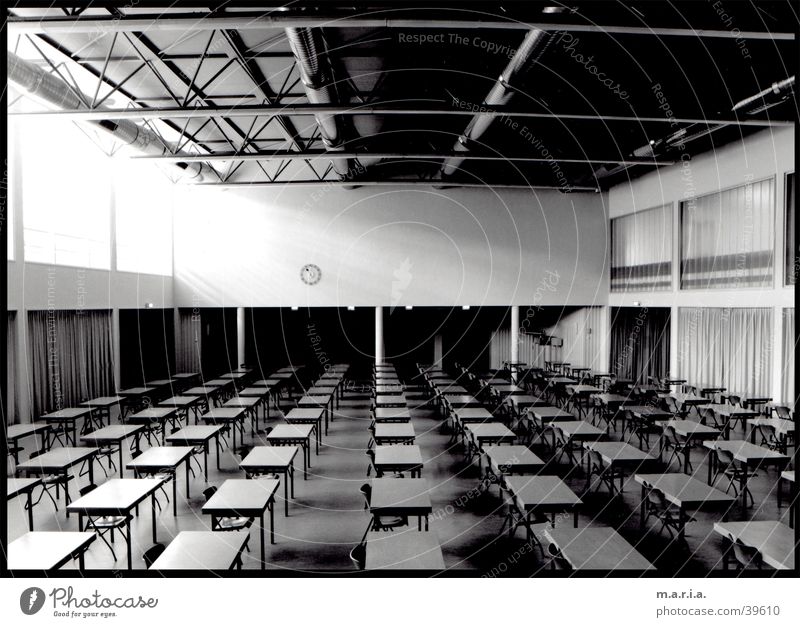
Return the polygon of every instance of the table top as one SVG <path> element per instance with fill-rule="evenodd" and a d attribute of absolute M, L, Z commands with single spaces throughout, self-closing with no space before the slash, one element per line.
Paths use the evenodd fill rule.
<path fill-rule="evenodd" d="M 525 394 L 526 390 L 518 385 L 505 383 L 505 385 L 492 385 L 491 387 L 497 392 L 502 395 L 520 395 Z"/>
<path fill-rule="evenodd" d="M 603 389 L 593 386 L 580 384 L 582 385 L 571 385 L 567 386 L 567 391 L 572 394 L 599 394 L 603 392 Z"/>
<path fill-rule="evenodd" d="M 6 426 L 6 435 L 7 439 L 17 439 L 41 432 L 49 431 L 52 427 L 48 424 L 44 423 L 26 423 L 24 424 L 15 424 Z"/>
<path fill-rule="evenodd" d="M 715 448 L 722 449 L 730 453 L 736 460 L 748 463 L 759 461 L 789 461 L 789 457 L 777 451 L 774 451 L 743 440 L 715 440 L 711 441 L 704 441 L 703 444 L 706 448 L 713 449 Z"/>
<path fill-rule="evenodd" d="M 212 425 L 189 425 L 170 435 L 165 438 L 165 442 L 174 443 L 195 442 L 199 443 L 207 441 L 221 432 L 224 427 Z"/>
<path fill-rule="evenodd" d="M 150 386 L 159 387 L 172 385 L 176 382 L 175 379 L 160 379 L 146 382 L 146 385 Z"/>
<path fill-rule="evenodd" d="M 321 420 L 325 411 L 323 407 L 306 407 L 302 408 L 295 408 L 290 410 L 285 416 L 285 420 L 290 422 L 293 420 L 315 420 L 313 421 Z"/>
<path fill-rule="evenodd" d="M 748 522 L 722 522 L 714 523 L 714 531 L 725 536 L 732 536 L 739 539 L 745 544 L 759 550 L 765 563 L 777 569 L 792 569 L 794 565 L 794 530 L 779 521 L 750 521 Z"/>
<path fill-rule="evenodd" d="M 418 445 L 383 445 L 375 447 L 375 466 L 388 465 L 417 465 L 421 466 L 423 464 L 421 450 Z"/>
<path fill-rule="evenodd" d="M 194 448 L 190 446 L 156 446 L 148 449 L 139 456 L 129 462 L 125 467 L 129 469 L 162 468 L 166 469 L 169 468 L 174 469 L 194 453 Z"/>
<path fill-rule="evenodd" d="M 158 405 L 163 406 L 186 407 L 190 406 L 198 402 L 202 398 L 198 396 L 178 395 L 159 401 Z"/>
<path fill-rule="evenodd" d="M 237 380 L 245 377 L 247 373 L 243 372 L 231 372 L 219 376 L 220 379 L 226 379 Z"/>
<path fill-rule="evenodd" d="M 641 571 L 654 569 L 653 565 L 643 556 L 614 529 L 609 527 L 595 527 L 575 528 L 565 525 L 554 528 L 546 528 L 543 535 L 552 543 L 558 547 L 562 555 L 570 564 L 574 570 L 630 570 Z"/>
<path fill-rule="evenodd" d="M 377 406 L 405 405 L 407 402 L 405 395 L 385 395 L 383 396 L 378 396 L 375 401 Z"/>
<path fill-rule="evenodd" d="M 175 407 L 149 407 L 130 415 L 126 419 L 127 422 L 135 422 L 139 419 L 150 421 L 167 418 L 175 413 Z"/>
<path fill-rule="evenodd" d="M 387 423 L 377 424 L 375 427 L 375 437 L 380 438 L 403 437 L 414 438 L 416 434 L 412 423 L 409 422 L 405 423 Z"/>
<path fill-rule="evenodd" d="M 653 420 L 666 419 L 670 418 L 672 414 L 661 409 L 649 406 L 626 406 L 625 409 L 630 411 L 639 418 L 649 418 Z"/>
<path fill-rule="evenodd" d="M 574 379 L 569 377 L 559 376 L 544 376 L 550 383 L 556 385 L 562 385 L 575 384 L 578 382 Z"/>
<path fill-rule="evenodd" d="M 661 428 L 672 426 L 678 435 L 689 438 L 712 437 L 718 437 L 722 435 L 721 431 L 712 427 L 690 420 L 672 420 L 660 423 Z"/>
<path fill-rule="evenodd" d="M 183 372 L 179 373 L 173 373 L 172 376 L 175 379 L 186 379 L 194 377 L 199 376 L 199 373 Z"/>
<path fill-rule="evenodd" d="M 90 407 L 76 407 L 74 408 L 66 408 L 49 413 L 41 416 L 39 420 L 47 420 L 70 419 L 78 418 L 88 414 L 92 411 Z"/>
<path fill-rule="evenodd" d="M 56 471 L 63 470 L 92 457 L 97 454 L 98 449 L 90 447 L 59 447 L 42 454 L 33 459 L 30 459 L 17 465 L 17 471 L 35 471 L 44 472 L 52 470 Z"/>
<path fill-rule="evenodd" d="M 795 482 L 795 471 L 793 470 L 786 470 L 781 473 L 781 478 L 785 480 L 787 480 L 791 482 Z"/>
<path fill-rule="evenodd" d="M 219 390 L 220 386 L 205 385 L 195 387 L 185 390 L 184 394 L 189 395 L 194 395 L 205 396 L 213 394 Z"/>
<path fill-rule="evenodd" d="M 269 388 L 280 385 L 283 381 L 280 379 L 272 377 L 274 378 L 264 379 L 258 380 L 252 383 L 252 386 L 257 387 L 264 387 Z"/>
<path fill-rule="evenodd" d="M 647 483 L 661 490 L 668 501 L 679 507 L 683 507 L 695 509 L 705 504 L 713 505 L 721 503 L 731 503 L 735 501 L 736 497 L 715 488 L 689 475 L 681 473 L 667 473 L 665 474 L 636 474 L 634 480 L 640 484 Z"/>
<path fill-rule="evenodd" d="M 544 397 L 533 395 L 521 394 L 523 395 L 512 395 L 508 397 L 506 401 L 507 403 L 521 407 L 525 407 L 539 405 L 549 405 L 549 402 Z"/>
<path fill-rule="evenodd" d="M 794 421 L 785 419 L 765 417 L 755 418 L 747 419 L 747 422 L 754 426 L 771 428 L 777 433 L 787 435 L 795 433 L 795 425 Z"/>
<path fill-rule="evenodd" d="M 383 510 L 395 509 L 415 510 L 422 513 L 433 511 L 430 498 L 428 481 L 424 479 L 414 479 L 376 478 L 371 481 L 372 492 L 370 502 L 370 513 L 379 513 Z"/>
<path fill-rule="evenodd" d="M 509 476 L 505 478 L 505 483 L 514 497 L 522 508 L 529 509 L 540 507 L 572 507 L 582 504 L 581 499 L 558 476 L 537 476 Z"/>
<path fill-rule="evenodd" d="M 305 439 L 309 438 L 313 429 L 313 425 L 297 424 L 281 424 L 274 427 L 271 433 L 267 436 L 267 440 L 298 439 Z"/>
<path fill-rule="evenodd" d="M 399 531 L 389 532 L 378 532 L 372 531 L 367 534 L 366 559 L 366 570 L 389 569 L 438 570 L 444 570 L 444 560 L 438 538 L 434 532 L 420 532 L 405 528 Z"/>
<path fill-rule="evenodd" d="M 498 469 L 502 472 L 514 472 L 516 468 L 523 466 L 528 468 L 529 471 L 536 467 L 543 468 L 545 464 L 542 460 L 525 446 L 521 445 L 497 445 L 484 447 L 484 452 L 489 459 L 492 466 Z"/>
<path fill-rule="evenodd" d="M 293 461 L 299 450 L 299 446 L 255 446 L 239 465 L 242 470 L 263 468 L 268 467 L 288 467 Z"/>
<path fill-rule="evenodd" d="M 453 407 L 465 407 L 470 406 L 477 407 L 481 406 L 481 402 L 469 395 L 460 395 L 456 396 L 448 397 L 447 400 Z"/>
<path fill-rule="evenodd" d="M 500 438 L 507 439 L 515 439 L 516 435 L 502 423 L 496 422 L 487 422 L 485 423 L 475 423 L 467 425 L 465 429 L 471 433 L 473 437 L 479 440 L 484 439 L 496 439 Z"/>
<path fill-rule="evenodd" d="M 592 438 L 599 439 L 606 436 L 606 430 L 595 426 L 585 421 L 574 421 L 569 421 L 559 422 L 555 425 L 562 430 L 566 435 L 576 440 L 581 439 L 588 439 Z"/>
<path fill-rule="evenodd" d="M 239 397 L 231 398 L 223 404 L 223 407 L 237 407 L 250 408 L 255 406 L 259 404 L 261 400 L 260 397 L 250 396 Z"/>
<path fill-rule="evenodd" d="M 146 394 L 151 392 L 155 390 L 155 387 L 141 387 L 133 387 L 118 391 L 117 394 L 121 396 L 134 396 Z"/>
<path fill-rule="evenodd" d="M 41 478 L 7 478 L 7 499 L 11 499 L 20 494 L 27 492 L 31 490 L 41 483 Z"/>
<path fill-rule="evenodd" d="M 228 570 L 233 566 L 248 540 L 250 532 L 244 531 L 223 532 L 205 531 L 181 531 L 170 543 L 159 558 L 151 565 L 150 570 Z"/>
<path fill-rule="evenodd" d="M 256 397 L 260 398 L 269 395 L 269 390 L 264 387 L 248 387 L 239 391 L 238 394 L 239 397 Z"/>
<path fill-rule="evenodd" d="M 225 407 L 219 408 L 212 408 L 200 416 L 201 420 L 213 422 L 215 419 L 230 420 L 234 420 L 242 418 L 245 412 L 245 407 Z"/>
<path fill-rule="evenodd" d="M 716 413 L 725 416 L 749 416 L 756 417 L 760 416 L 759 412 L 752 410 L 727 404 L 708 404 L 707 408 L 712 410 Z"/>
<path fill-rule="evenodd" d="M 454 385 L 443 388 L 438 388 L 441 395 L 446 396 L 456 396 L 465 395 L 469 394 L 467 390 L 463 387 L 459 385 Z"/>
<path fill-rule="evenodd" d="M 676 392 L 668 394 L 679 404 L 696 405 L 711 405 L 713 400 L 703 396 L 679 393 Z"/>
<path fill-rule="evenodd" d="M 375 386 L 375 392 L 378 394 L 389 394 L 403 391 L 404 387 L 402 384 L 379 384 Z"/>
<path fill-rule="evenodd" d="M 610 464 L 633 463 L 647 461 L 655 461 L 654 457 L 648 453 L 637 448 L 625 442 L 610 441 L 608 442 L 585 442 L 584 446 L 598 453 L 606 463 Z"/>
<path fill-rule="evenodd" d="M 279 486 L 280 481 L 276 479 L 228 479 L 222 484 L 214 495 L 203 505 L 202 510 L 203 514 L 220 515 L 237 515 L 248 516 L 259 515 L 266 510 Z"/>
<path fill-rule="evenodd" d="M 375 409 L 375 416 L 377 420 L 399 419 L 410 420 L 410 412 L 408 408 L 385 408 L 379 407 Z"/>
<path fill-rule="evenodd" d="M 594 394 L 592 397 L 599 400 L 602 404 L 606 405 L 614 403 L 622 403 L 627 402 L 631 399 L 629 397 L 616 394 L 603 393 L 599 394 Z"/>
<path fill-rule="evenodd" d="M 125 399 L 121 396 L 108 396 L 106 397 L 99 397 L 80 403 L 81 406 L 86 407 L 109 407 L 119 403 Z"/>
<path fill-rule="evenodd" d="M 95 532 L 47 531 L 34 531 L 25 534 L 8 545 L 8 569 L 13 570 L 52 570 L 60 567 L 71 559 L 73 555 L 78 554 L 87 548 L 95 539 Z"/>
<path fill-rule="evenodd" d="M 317 396 L 306 395 L 297 400 L 297 405 L 298 407 L 302 406 L 316 408 L 325 408 L 330 400 L 331 396 L 329 393 L 323 395 Z"/>
<path fill-rule="evenodd" d="M 135 506 L 159 488 L 163 481 L 159 479 L 111 478 L 86 495 L 81 497 L 67 506 L 69 512 L 93 514 L 99 514 L 103 512 L 128 512 Z"/>
<path fill-rule="evenodd" d="M 223 387 L 230 386 L 234 383 L 232 379 L 226 379 L 219 378 L 206 381 L 203 382 L 203 386 L 206 387 L 212 386 L 213 387 Z"/>
<path fill-rule="evenodd" d="M 488 421 L 495 420 L 500 420 L 500 417 L 495 416 L 485 408 L 479 407 L 465 407 L 456 409 L 455 413 L 459 420 L 484 420 Z"/>
<path fill-rule="evenodd" d="M 142 425 L 110 425 L 96 430 L 86 435 L 80 437 L 80 441 L 88 443 L 117 442 L 130 437 L 135 436 L 146 428 Z"/>
<path fill-rule="evenodd" d="M 542 407 L 533 407 L 528 409 L 528 414 L 533 416 L 535 420 L 545 423 L 575 421 L 575 416 L 561 408 L 549 406 L 544 406 Z"/>

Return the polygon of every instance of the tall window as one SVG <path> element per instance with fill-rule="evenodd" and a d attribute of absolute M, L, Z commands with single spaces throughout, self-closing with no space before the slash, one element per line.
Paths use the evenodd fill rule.
<path fill-rule="evenodd" d="M 795 173 L 791 173 L 786 176 L 785 197 L 786 205 L 785 228 L 785 285 L 795 285 L 798 271 L 800 268 L 800 255 L 798 255 L 798 250 L 795 237 Z"/>
<path fill-rule="evenodd" d="M 73 123 L 60 120 L 39 119 L 21 124 L 22 191 L 25 261 L 103 269 L 110 269 L 110 209 L 111 187 L 108 157 Z"/>
<path fill-rule="evenodd" d="M 613 219 L 611 223 L 612 240 L 611 245 L 611 290 L 616 292 L 623 291 L 647 291 L 668 290 L 671 286 L 672 260 L 672 209 L 671 204 Z"/>
<path fill-rule="evenodd" d="M 686 201 L 681 204 L 681 289 L 700 289 L 762 287 L 771 287 L 773 278 L 774 192 L 774 180 L 768 179 Z"/>
<path fill-rule="evenodd" d="M 114 160 L 115 186 L 117 270 L 153 274 L 172 275 L 172 202 L 173 186 L 169 179 L 151 162 L 132 159 L 122 156 Z"/>

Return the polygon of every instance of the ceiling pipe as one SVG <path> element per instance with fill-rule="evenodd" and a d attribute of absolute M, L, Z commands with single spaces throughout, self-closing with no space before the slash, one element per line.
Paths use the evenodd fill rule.
<path fill-rule="evenodd" d="M 347 188 L 351 184 L 347 181 L 331 180 L 288 180 L 286 181 L 228 181 L 205 183 L 200 183 L 199 186 L 208 186 L 226 188 L 271 187 L 343 187 Z M 535 191 L 546 190 L 564 192 L 564 188 L 559 186 L 518 184 L 486 183 L 452 182 L 447 184 L 447 188 L 476 188 L 489 190 L 496 189 L 515 189 Z M 435 187 L 441 186 L 436 181 L 417 179 L 388 179 L 386 180 L 359 180 L 358 185 L 366 187 L 370 186 L 375 187 L 420 186 Z M 580 192 L 599 193 L 600 189 L 596 186 L 570 186 L 570 192 Z"/>
<path fill-rule="evenodd" d="M 307 28 L 286 28 L 286 34 L 294 55 L 309 103 L 316 105 L 329 105 L 335 101 L 332 85 L 332 70 L 327 50 L 318 30 Z M 327 151 L 344 151 L 344 141 L 343 122 L 341 116 L 321 113 L 314 115 Z M 341 179 L 353 176 L 348 158 L 335 158 L 331 160 L 334 170 Z"/>
<path fill-rule="evenodd" d="M 63 80 L 47 72 L 32 62 L 23 59 L 8 50 L 7 55 L 7 77 L 27 92 L 56 107 L 69 110 L 79 110 L 88 109 L 84 103 L 85 97 L 77 92 Z M 120 119 L 102 119 L 90 122 L 97 127 L 113 135 L 115 139 L 148 155 L 159 156 L 181 156 L 173 153 L 155 133 L 128 120 Z M 202 163 L 194 162 L 178 162 L 174 165 L 181 169 L 181 174 L 195 183 L 209 179 L 210 167 Z"/>
<path fill-rule="evenodd" d="M 490 109 L 507 106 L 515 93 L 514 85 L 522 74 L 535 62 L 539 59 L 549 45 L 555 34 L 534 28 L 527 33 L 522 43 L 484 100 L 481 107 Z M 452 149 L 456 152 L 465 152 L 471 150 L 471 144 L 475 144 L 488 128 L 496 117 L 478 111 L 469 123 L 464 132 L 458 139 Z M 464 160 L 458 156 L 444 161 L 440 170 L 440 177 L 445 178 L 452 176 L 461 166 Z M 560 7 L 559 12 L 564 10 Z"/>

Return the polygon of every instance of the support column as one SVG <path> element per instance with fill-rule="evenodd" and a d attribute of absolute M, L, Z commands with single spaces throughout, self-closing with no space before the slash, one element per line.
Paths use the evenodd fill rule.
<path fill-rule="evenodd" d="M 114 380 L 114 391 L 121 389 L 121 359 L 120 336 L 120 313 L 119 308 L 112 308 L 112 340 Z"/>
<path fill-rule="evenodd" d="M 434 350 L 433 363 L 434 367 L 443 367 L 442 361 L 443 357 L 443 338 L 442 334 L 438 333 L 434 337 Z"/>
<path fill-rule="evenodd" d="M 670 347 L 669 370 L 669 377 L 674 378 L 678 378 L 681 374 L 679 371 L 679 349 L 680 345 L 678 317 L 679 315 L 679 308 L 676 306 L 672 306 L 670 312 Z"/>
<path fill-rule="evenodd" d="M 375 361 L 376 365 L 384 363 L 385 359 L 384 344 L 383 306 L 379 306 L 375 308 Z"/>
<path fill-rule="evenodd" d="M 510 350 L 510 361 L 514 363 L 519 362 L 520 326 L 519 315 L 519 306 L 511 306 Z M 510 370 L 512 383 L 517 381 L 517 366 L 511 366 Z"/>
<path fill-rule="evenodd" d="M 784 361 L 782 353 L 783 351 L 783 309 L 780 305 L 773 308 L 773 313 L 771 345 L 771 352 L 769 365 L 772 374 L 769 395 L 775 401 L 781 401 L 790 403 L 791 399 L 783 399 L 783 379 Z"/>
<path fill-rule="evenodd" d="M 237 307 L 237 367 L 245 363 L 245 311 L 244 307 Z"/>

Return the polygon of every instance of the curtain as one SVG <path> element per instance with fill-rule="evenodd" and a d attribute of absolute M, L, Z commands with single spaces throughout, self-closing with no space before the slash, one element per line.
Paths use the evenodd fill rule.
<path fill-rule="evenodd" d="M 782 342 L 783 346 L 782 351 L 782 393 L 781 402 L 786 403 L 790 408 L 794 409 L 796 401 L 794 384 L 796 343 L 795 330 L 795 308 L 783 308 Z"/>
<path fill-rule="evenodd" d="M 798 249 L 796 245 L 795 232 L 795 173 L 789 173 L 786 178 L 785 196 L 786 200 L 785 239 L 785 285 L 796 285 L 797 270 L 800 265 L 800 259 L 798 256 Z"/>
<path fill-rule="evenodd" d="M 547 347 L 544 358 L 548 360 L 559 360 L 567 362 L 576 367 L 588 367 L 596 371 L 604 371 L 607 367 L 606 347 L 605 340 L 608 336 L 607 316 L 604 307 L 582 307 L 564 316 L 553 326 L 546 330 L 547 334 L 561 339 L 563 343 L 560 347 Z"/>
<path fill-rule="evenodd" d="M 681 289 L 703 289 L 772 286 L 774 221 L 774 180 L 770 179 L 707 195 L 681 203 Z"/>
<path fill-rule="evenodd" d="M 51 411 L 75 405 L 85 399 L 111 394 L 114 388 L 113 349 L 111 312 L 106 310 L 56 311 L 29 311 L 29 338 L 33 376 L 33 413 L 35 417 Z"/>
<path fill-rule="evenodd" d="M 768 396 L 771 388 L 771 344 L 772 308 L 679 308 L 679 376 L 687 380 L 690 385 L 703 386 L 724 386 L 730 394 Z"/>
<path fill-rule="evenodd" d="M 612 313 L 610 340 L 611 364 L 610 371 L 619 377 L 647 383 L 647 376 L 663 377 L 668 373 L 670 352 L 670 308 L 636 308 L 613 308 Z"/>
<path fill-rule="evenodd" d="M 511 333 L 509 328 L 503 328 L 497 330 L 492 336 L 490 347 L 490 368 L 497 369 L 502 367 L 503 363 L 511 360 Z M 544 367 L 543 348 L 539 342 L 539 336 L 520 332 L 519 361 L 526 363 L 528 367 Z"/>
<path fill-rule="evenodd" d="M 179 309 L 179 327 L 176 334 L 178 341 L 175 359 L 177 372 L 201 372 L 202 340 L 202 325 L 201 314 L 195 310 L 189 309 Z"/>
<path fill-rule="evenodd" d="M 671 288 L 672 262 L 672 205 L 659 207 L 638 212 L 611 220 L 611 262 L 610 266 L 611 292 L 667 290 Z"/>
<path fill-rule="evenodd" d="M 14 424 L 20 422 L 17 399 L 18 391 L 16 383 L 16 369 L 17 365 L 16 346 L 16 312 L 9 311 L 7 315 L 6 354 L 6 381 L 5 400 L 6 414 L 5 418 L 6 424 Z"/>

